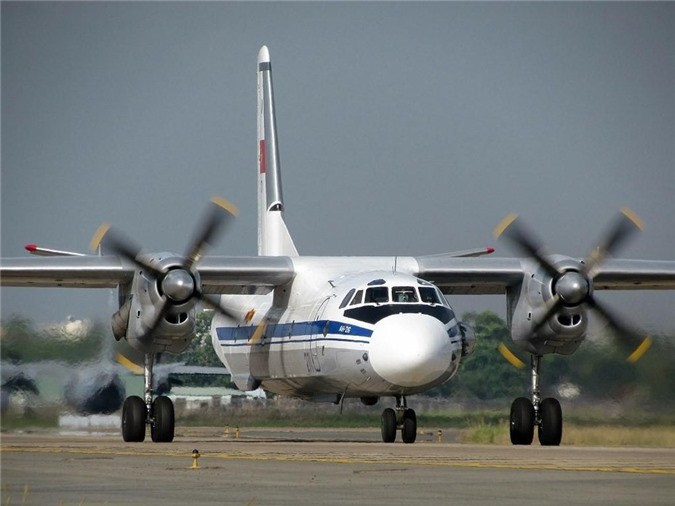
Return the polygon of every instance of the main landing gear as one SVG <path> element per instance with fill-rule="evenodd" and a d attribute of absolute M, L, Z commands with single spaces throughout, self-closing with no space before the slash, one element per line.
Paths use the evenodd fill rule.
<path fill-rule="evenodd" d="M 557 446 L 561 443 L 563 422 L 560 403 L 554 398 L 540 399 L 540 388 L 539 384 L 541 356 L 531 355 L 532 400 L 522 397 L 515 399 L 511 406 L 510 419 L 510 438 L 513 445 L 529 445 L 533 442 L 534 426 L 538 426 L 538 438 L 542 446 Z"/>
<path fill-rule="evenodd" d="M 382 440 L 386 443 L 391 443 L 395 442 L 397 430 L 401 430 L 402 439 L 404 443 L 409 444 L 414 443 L 416 439 L 417 429 L 417 423 L 415 410 L 407 408 L 406 400 L 404 396 L 399 396 L 396 396 L 396 409 L 389 408 L 385 409 L 382 414 L 381 425 Z"/>
<path fill-rule="evenodd" d="M 174 437 L 175 420 L 173 403 L 168 397 L 160 396 L 153 399 L 152 383 L 154 358 L 154 354 L 146 354 L 144 371 L 145 381 L 145 400 L 138 396 L 130 396 L 124 402 L 122 414 L 122 433 L 124 442 L 143 442 L 146 434 L 146 425 L 150 425 L 152 442 L 172 442 Z"/>

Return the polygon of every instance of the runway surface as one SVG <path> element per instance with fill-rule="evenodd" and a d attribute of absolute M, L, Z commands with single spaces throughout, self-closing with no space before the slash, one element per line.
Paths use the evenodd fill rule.
<path fill-rule="evenodd" d="M 251 505 L 306 504 L 488 504 L 511 505 L 536 504 L 672 504 L 675 496 L 675 449 L 670 449 L 490 446 L 437 442 L 437 433 L 422 434 L 414 445 L 380 443 L 378 430 L 306 429 L 244 429 L 235 440 L 235 429 L 183 429 L 172 444 L 154 444 L 149 440 L 138 444 L 123 443 L 119 434 L 108 432 L 91 433 L 75 432 L 3 433 L 1 441 L 2 504 L 228 504 Z M 199 469 L 192 469 L 192 449 L 200 450 Z"/>

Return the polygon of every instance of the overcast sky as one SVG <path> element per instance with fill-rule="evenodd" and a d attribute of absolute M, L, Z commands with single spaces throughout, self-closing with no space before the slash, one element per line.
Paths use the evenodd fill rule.
<path fill-rule="evenodd" d="M 666 3 L 168 3 L 15 3 L 2 1 L 2 97 L 1 256 L 24 256 L 23 245 L 33 243 L 60 249 L 86 251 L 92 234 L 102 222 L 111 222 L 148 249 L 183 252 L 206 201 L 217 194 L 237 203 L 241 215 L 213 254 L 247 255 L 256 253 L 256 57 L 261 44 L 269 45 L 273 67 L 287 222 L 301 255 L 418 255 L 494 245 L 499 255 L 515 255 L 507 244 L 493 242 L 491 230 L 509 211 L 520 213 L 554 251 L 583 257 L 620 207 L 630 207 L 647 222 L 645 232 L 621 253 L 625 258 L 675 259 L 675 3 Z M 2 289 L 2 317 L 19 311 L 44 324 L 67 317 L 104 319 L 111 313 L 107 290 Z M 597 296 L 649 330 L 675 329 L 675 293 L 601 294 Z M 490 308 L 504 316 L 504 297 L 452 297 L 457 312 Z"/>

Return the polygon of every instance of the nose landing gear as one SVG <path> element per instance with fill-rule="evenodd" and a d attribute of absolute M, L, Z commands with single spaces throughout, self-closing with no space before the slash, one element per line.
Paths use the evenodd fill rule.
<path fill-rule="evenodd" d="M 381 425 L 382 440 L 386 443 L 393 443 L 396 438 L 396 432 L 400 429 L 403 442 L 407 444 L 414 443 L 416 439 L 417 427 L 416 413 L 413 409 L 407 408 L 406 400 L 404 396 L 396 396 L 396 409 L 389 408 L 385 409 L 382 414 Z"/>

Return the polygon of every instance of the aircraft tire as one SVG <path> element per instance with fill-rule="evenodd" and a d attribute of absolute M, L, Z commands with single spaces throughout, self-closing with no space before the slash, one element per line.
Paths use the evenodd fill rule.
<path fill-rule="evenodd" d="M 153 421 L 151 425 L 151 436 L 153 442 L 160 443 L 172 442 L 174 438 L 175 420 L 174 409 L 172 401 L 168 397 L 160 396 L 153 401 L 152 408 Z"/>
<path fill-rule="evenodd" d="M 535 416 L 534 407 L 531 401 L 523 396 L 514 400 L 511 407 L 510 418 L 510 438 L 513 445 L 531 445 L 534 434 L 534 428 Z"/>
<path fill-rule="evenodd" d="M 142 398 L 135 396 L 130 396 L 125 401 L 123 405 L 122 418 L 122 433 L 124 442 L 143 442 L 145 438 L 146 420 L 146 405 Z"/>
<path fill-rule="evenodd" d="M 559 446 L 562 439 L 562 430 L 563 426 L 562 411 L 560 404 L 556 398 L 547 398 L 541 401 L 540 410 L 540 417 L 541 421 L 538 430 L 539 441 L 542 446 Z"/>
<path fill-rule="evenodd" d="M 411 444 L 415 442 L 417 433 L 417 425 L 416 414 L 413 409 L 406 409 L 404 412 L 402 430 L 401 428 L 403 442 L 407 444 Z"/>
<path fill-rule="evenodd" d="M 383 442 L 388 443 L 393 443 L 396 438 L 397 427 L 396 414 L 392 408 L 388 408 L 383 411 L 381 421 L 381 428 L 382 438 Z"/>

